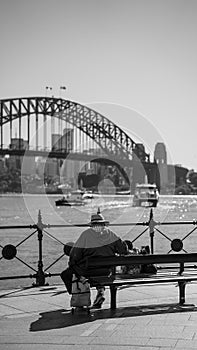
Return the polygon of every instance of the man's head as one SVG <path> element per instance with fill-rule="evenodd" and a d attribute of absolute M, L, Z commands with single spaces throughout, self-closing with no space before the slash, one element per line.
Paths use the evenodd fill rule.
<path fill-rule="evenodd" d="M 104 226 L 105 226 L 109 224 L 109 221 L 105 220 L 103 216 L 99 211 L 97 214 L 93 214 L 91 217 L 91 220 L 90 225 L 95 231 L 99 232 L 103 230 Z"/>

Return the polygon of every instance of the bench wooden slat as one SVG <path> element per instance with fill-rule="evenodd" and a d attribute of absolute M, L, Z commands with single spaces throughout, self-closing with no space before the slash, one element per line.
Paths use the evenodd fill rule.
<path fill-rule="evenodd" d="M 113 281 L 109 279 L 108 281 L 106 280 L 102 282 L 102 279 L 101 282 L 98 278 L 99 284 L 107 286 L 111 286 L 113 285 L 117 286 L 128 285 L 133 285 L 150 284 L 169 283 L 186 282 L 197 281 L 197 276 L 190 275 L 192 276 L 177 276 L 169 277 L 163 278 L 165 277 L 153 278 L 149 278 L 129 279 L 114 279 Z"/>
<path fill-rule="evenodd" d="M 163 264 L 172 263 L 180 263 L 193 262 L 197 262 L 197 253 L 185 253 L 181 254 L 161 254 L 139 255 L 129 255 L 123 256 L 101 257 L 88 257 L 86 260 L 86 266 L 90 268 L 98 267 L 111 266 L 131 265 L 134 264 L 158 264 L 165 263 Z"/>

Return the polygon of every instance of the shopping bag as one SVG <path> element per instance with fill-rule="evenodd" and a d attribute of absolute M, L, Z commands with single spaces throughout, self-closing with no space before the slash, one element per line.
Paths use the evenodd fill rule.
<path fill-rule="evenodd" d="M 74 274 L 73 273 L 72 284 L 72 294 L 70 303 L 71 307 L 80 307 L 87 306 L 87 307 L 91 305 L 90 285 L 88 281 L 85 277 L 82 276 L 78 277 Z"/>

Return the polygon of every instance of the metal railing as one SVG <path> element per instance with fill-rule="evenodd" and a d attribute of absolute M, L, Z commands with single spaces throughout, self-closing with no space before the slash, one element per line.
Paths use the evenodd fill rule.
<path fill-rule="evenodd" d="M 8 244 L 4 246 L 0 245 L 2 249 L 2 255 L 0 258 L 1 261 L 3 259 L 8 260 L 17 259 L 28 268 L 34 272 L 28 275 L 6 276 L 0 276 L 0 280 L 31 278 L 35 279 L 33 285 L 38 286 L 45 286 L 46 278 L 54 276 L 59 276 L 61 273 L 52 273 L 48 272 L 52 266 L 53 266 L 61 259 L 66 255 L 66 245 L 49 232 L 48 233 L 48 229 L 53 228 L 70 228 L 71 225 L 62 224 L 58 225 L 44 224 L 42 220 L 41 212 L 39 209 L 38 216 L 38 222 L 32 225 L 0 226 L 0 230 L 30 229 L 34 231 L 16 245 Z M 180 252 L 181 250 L 187 253 L 187 251 L 184 247 L 184 240 L 189 237 L 190 237 L 197 228 L 197 220 L 189 221 L 184 221 L 164 222 L 160 223 L 155 221 L 153 217 L 153 211 L 151 208 L 148 222 L 133 222 L 113 224 L 109 224 L 109 226 L 147 226 L 144 230 L 134 238 L 130 241 L 133 243 L 137 240 L 149 230 L 150 248 L 150 253 L 154 255 L 154 241 L 155 231 L 161 235 L 170 242 L 170 249 L 168 252 L 169 255 L 172 252 Z M 38 245 L 38 256 L 37 269 L 36 269 L 22 259 L 17 256 L 17 248 L 20 246 L 30 238 L 37 233 Z M 64 247 L 61 255 L 51 263 L 48 266 L 44 267 L 43 260 L 43 237 L 44 233 Z M 181 239 L 178 238 L 172 239 L 165 233 L 161 231 L 161 229 L 157 226 L 165 226 L 168 225 L 193 225 L 194 227 Z M 75 224 L 71 226 L 82 227 L 88 227 L 88 224 Z"/>

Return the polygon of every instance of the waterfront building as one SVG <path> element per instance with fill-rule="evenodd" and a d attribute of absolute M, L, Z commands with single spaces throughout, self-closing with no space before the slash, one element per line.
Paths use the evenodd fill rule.
<path fill-rule="evenodd" d="M 65 159 L 62 164 L 61 168 L 60 169 L 60 183 L 63 184 L 69 184 L 74 189 L 78 188 L 78 176 L 81 170 L 82 161 L 78 161 L 69 159 Z"/>
<path fill-rule="evenodd" d="M 29 156 L 25 157 L 21 157 L 21 174 L 24 175 L 35 175 L 36 173 L 36 164 L 35 157 Z"/>
<path fill-rule="evenodd" d="M 165 193 L 169 183 L 168 174 L 167 155 L 165 144 L 161 142 L 157 142 L 159 143 L 156 143 L 154 153 L 154 159 L 157 165 L 160 179 L 160 192 L 163 193 L 161 192 Z"/>
<path fill-rule="evenodd" d="M 63 132 L 63 136 L 61 138 L 61 148 L 69 152 L 70 151 L 72 151 L 74 147 L 74 130 L 71 128 L 64 128 Z"/>
<path fill-rule="evenodd" d="M 52 151 L 57 151 L 61 149 L 61 136 L 62 138 L 61 134 L 52 134 L 51 137 Z"/>
<path fill-rule="evenodd" d="M 39 157 L 37 158 L 36 167 L 36 172 L 37 174 L 40 178 L 47 177 L 51 178 L 59 176 L 59 160 L 54 158 L 49 158 Z"/>

